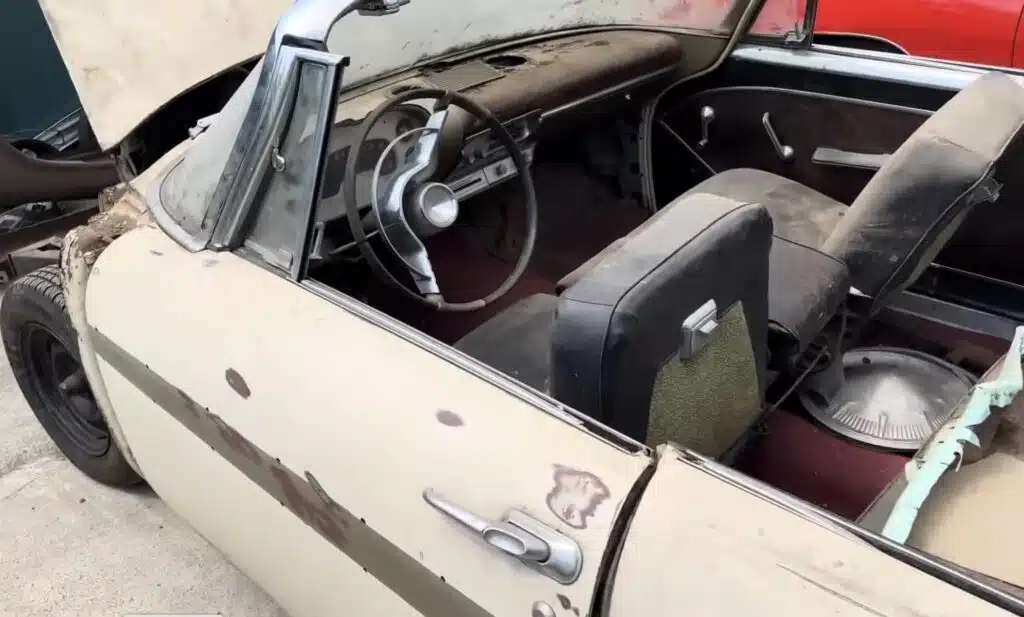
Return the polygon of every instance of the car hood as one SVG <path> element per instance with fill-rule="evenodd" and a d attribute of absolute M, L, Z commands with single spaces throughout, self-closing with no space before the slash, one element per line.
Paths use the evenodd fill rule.
<path fill-rule="evenodd" d="M 279 18 L 297 0 L 93 0 L 38 0 L 102 149 L 116 146 L 144 120 L 176 96 L 202 82 L 265 51 Z M 544 32 L 595 26 L 677 28 L 721 36 L 731 34 L 739 25 L 739 16 L 754 0 L 517 0 L 514 7 L 505 0 L 422 0 L 406 6 L 397 14 L 371 23 L 361 17 L 347 18 L 334 25 L 326 45 L 330 51 L 355 56 L 344 74 L 349 85 L 457 50 Z M 781 0 L 785 3 L 802 6 L 806 0 Z"/>
<path fill-rule="evenodd" d="M 277 21 L 294 0 L 149 0 L 143 3 L 127 0 L 38 0 L 102 149 L 116 146 L 144 120 L 174 97 L 225 70 L 264 52 Z"/>

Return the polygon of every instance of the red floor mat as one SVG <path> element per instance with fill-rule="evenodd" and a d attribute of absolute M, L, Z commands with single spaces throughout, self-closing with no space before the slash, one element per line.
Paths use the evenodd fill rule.
<path fill-rule="evenodd" d="M 877 450 L 842 438 L 804 418 L 784 410 L 777 410 L 766 419 L 766 434 L 755 442 L 742 456 L 736 467 L 747 474 L 798 497 L 849 519 L 856 519 L 895 476 L 901 473 L 909 457 Z"/>

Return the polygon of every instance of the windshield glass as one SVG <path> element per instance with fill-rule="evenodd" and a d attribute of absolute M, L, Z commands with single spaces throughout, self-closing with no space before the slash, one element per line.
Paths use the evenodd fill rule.
<path fill-rule="evenodd" d="M 738 0 L 524 0 L 513 3 L 502 0 L 480 0 L 468 3 L 463 0 L 414 0 L 395 14 L 383 17 L 371 17 L 354 14 L 339 21 L 331 31 L 328 42 L 329 51 L 351 57 L 351 63 L 344 73 L 344 88 L 449 52 L 484 44 L 547 32 L 586 26 L 615 25 L 667 27 L 729 35 L 747 2 Z M 212 123 L 210 128 L 198 138 L 183 162 L 173 169 L 160 190 L 162 205 L 184 229 L 194 235 L 199 233 L 211 197 L 224 170 L 226 161 L 251 100 L 261 67 L 262 60 Z"/>

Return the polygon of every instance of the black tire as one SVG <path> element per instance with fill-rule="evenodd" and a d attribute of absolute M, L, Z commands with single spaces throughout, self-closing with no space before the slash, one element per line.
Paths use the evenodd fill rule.
<path fill-rule="evenodd" d="M 77 468 L 98 482 L 117 487 L 127 487 L 138 483 L 142 480 L 130 466 L 117 446 L 101 413 L 82 370 L 77 338 L 66 309 L 58 266 L 50 265 L 17 279 L 6 289 L 0 309 L 0 333 L 12 371 L 26 400 L 42 426 L 61 451 Z"/>

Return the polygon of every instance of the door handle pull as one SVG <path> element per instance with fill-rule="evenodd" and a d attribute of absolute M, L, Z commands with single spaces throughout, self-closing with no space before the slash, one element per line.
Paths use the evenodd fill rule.
<path fill-rule="evenodd" d="M 795 153 L 792 147 L 782 143 L 771 122 L 769 112 L 765 112 L 762 117 L 762 124 L 777 154 L 782 161 L 787 162 L 792 161 Z"/>
<path fill-rule="evenodd" d="M 426 489 L 423 494 L 424 500 L 431 506 L 475 533 L 486 543 L 503 553 L 517 559 L 529 567 L 563 584 L 569 585 L 577 579 L 582 568 L 582 551 L 575 541 L 519 510 L 508 510 L 501 521 L 489 521 L 447 500 L 431 489 Z"/>

